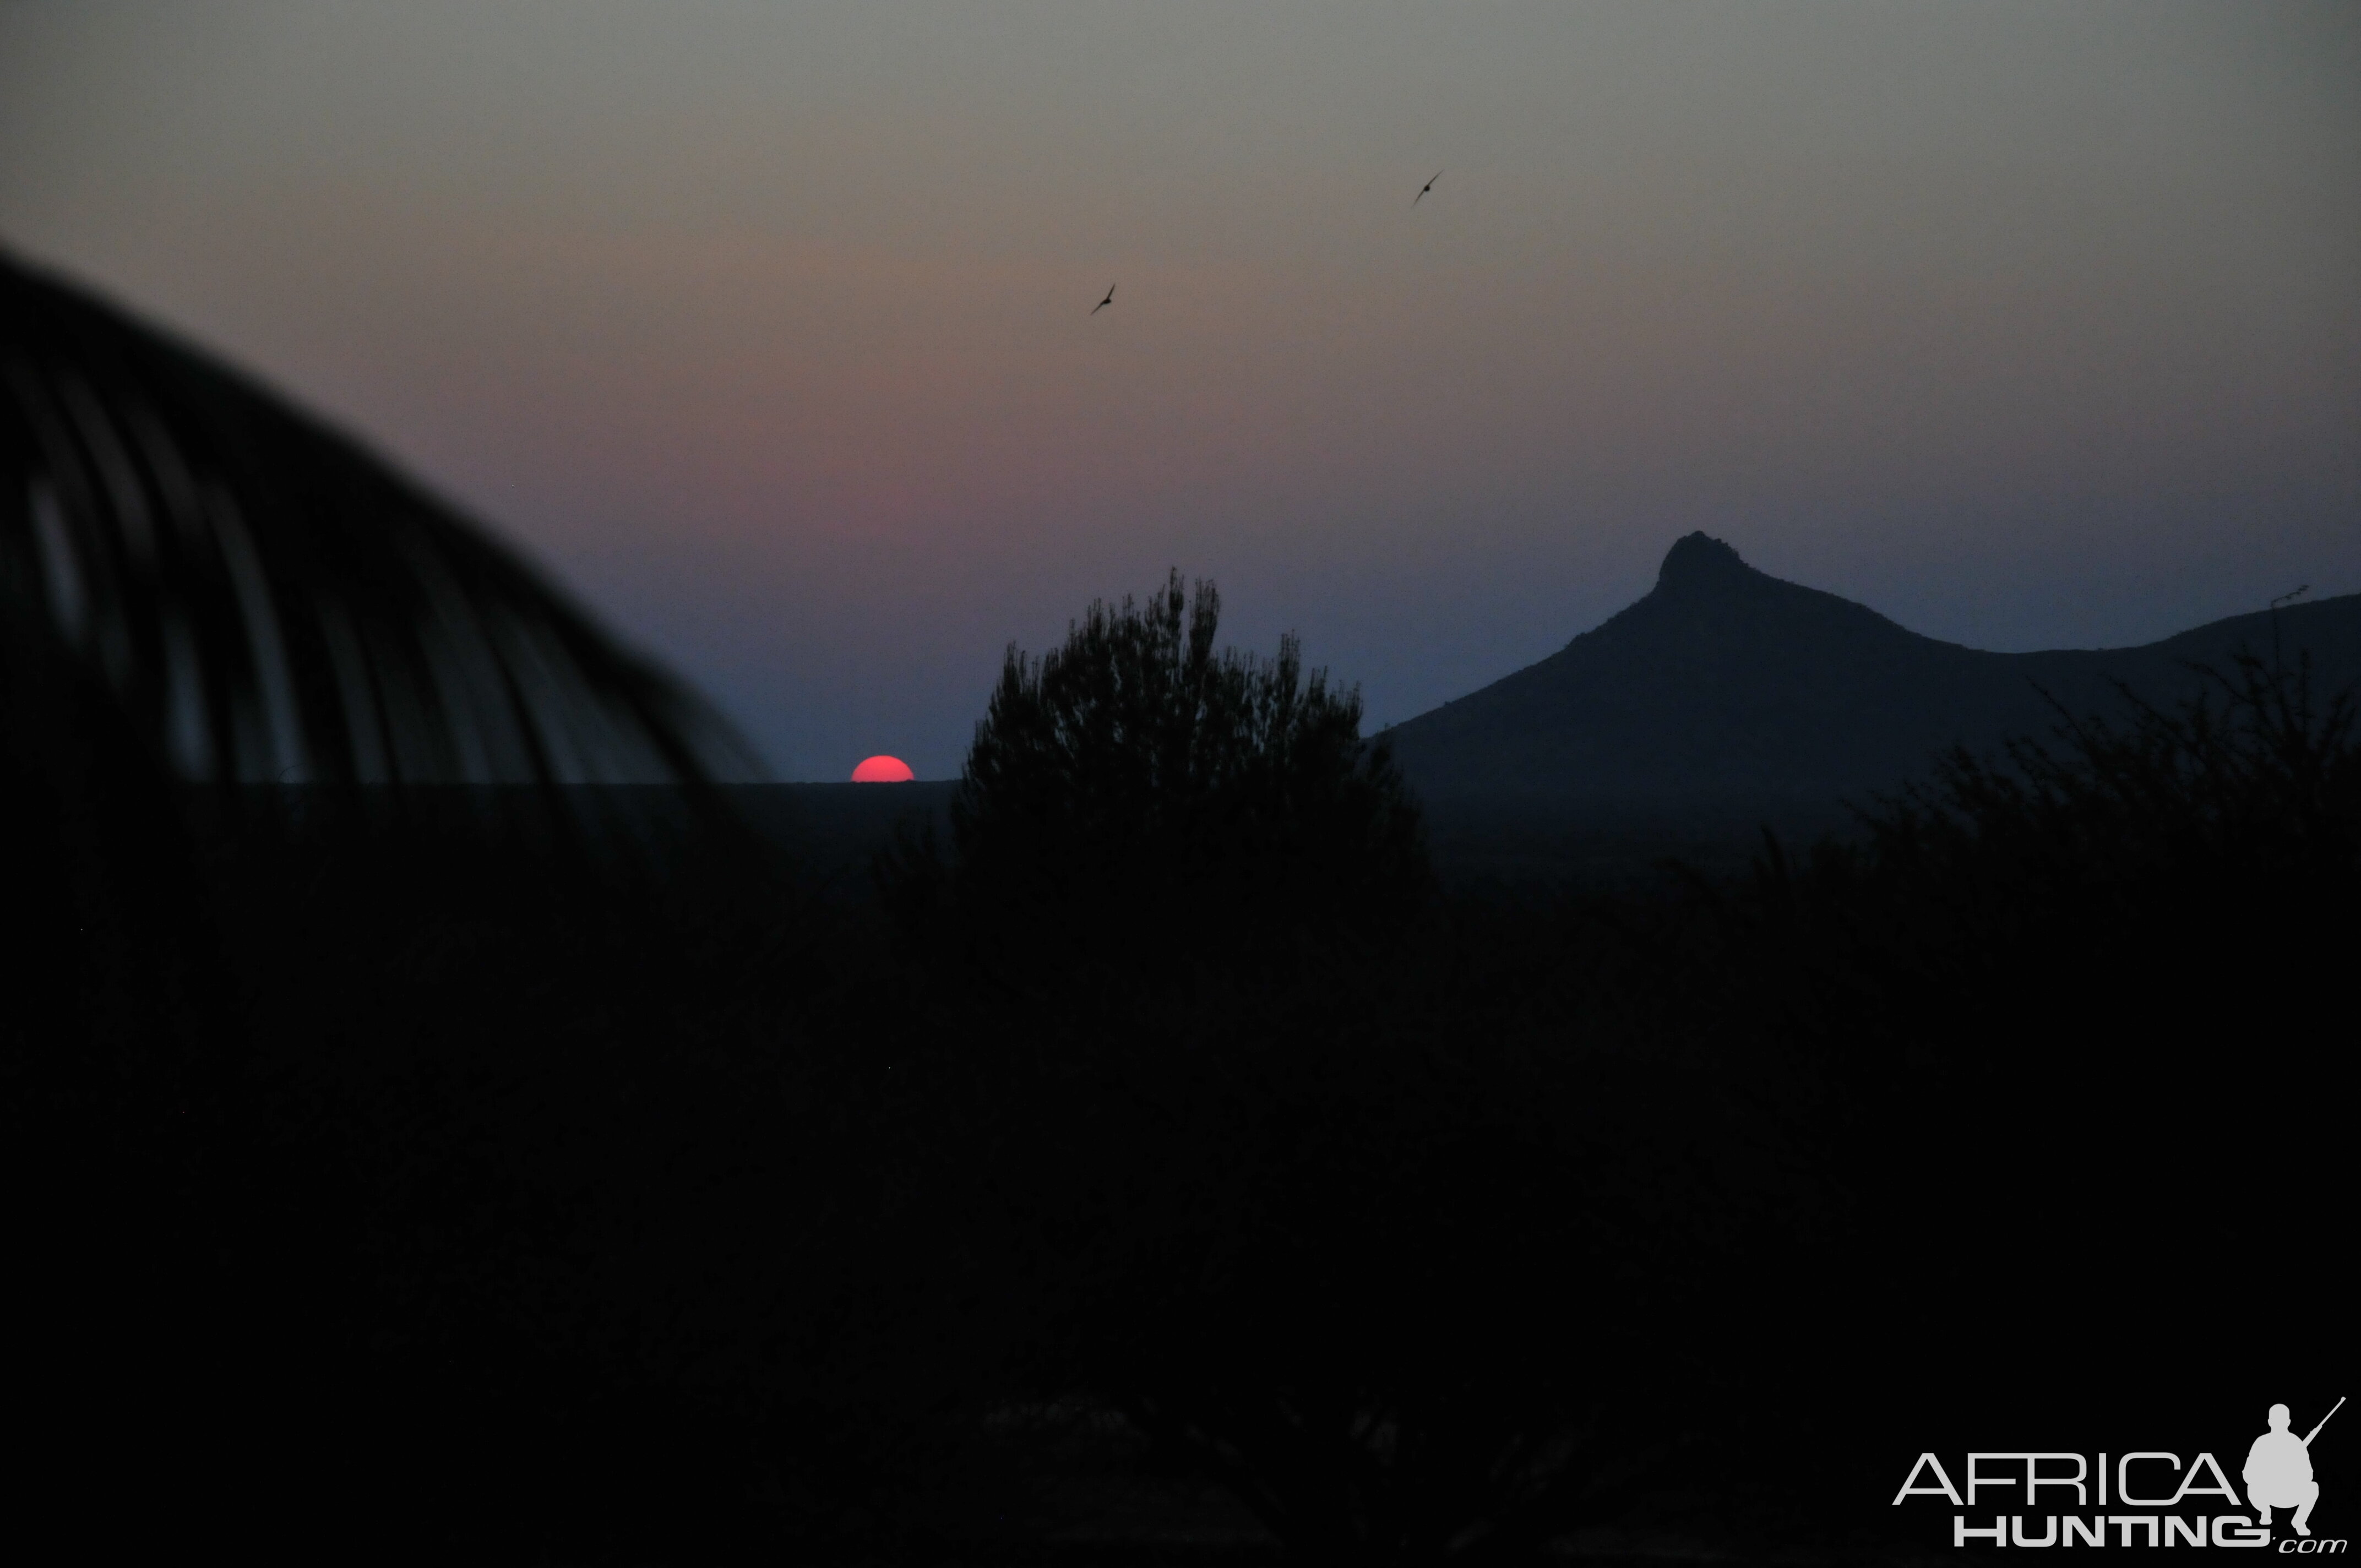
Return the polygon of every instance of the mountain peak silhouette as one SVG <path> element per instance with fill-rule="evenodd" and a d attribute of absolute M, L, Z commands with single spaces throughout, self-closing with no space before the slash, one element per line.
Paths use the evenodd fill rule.
<path fill-rule="evenodd" d="M 2047 741 L 2060 722 L 2057 703 L 2077 718 L 2125 713 L 2119 680 L 2153 704 L 2169 707 L 2200 688 L 2193 664 L 2230 673 L 2239 652 L 2273 658 L 2274 626 L 2265 612 L 2231 618 L 2142 648 L 2004 653 L 1975 650 L 1917 634 L 1862 605 L 1756 570 L 1728 543 L 1697 531 L 1676 540 L 1664 558 L 1653 590 L 1539 663 L 1391 729 L 1389 739 L 1408 780 L 1428 798 L 1689 811 L 1703 806 L 1747 813 L 1784 805 L 1833 807 L 1927 776 L 1937 755 L 1957 745 L 1991 752 L 2016 736 Z M 2361 596 L 2343 596 L 2280 611 L 2277 624 L 2287 663 L 2310 651 L 2318 696 L 2361 678 Z"/>
<path fill-rule="evenodd" d="M 1677 593 L 1709 589 L 1743 583 L 1751 578 L 1775 582 L 1747 565 L 1733 547 L 1699 531 L 1678 539 L 1665 555 L 1657 577 L 1657 591 Z"/>

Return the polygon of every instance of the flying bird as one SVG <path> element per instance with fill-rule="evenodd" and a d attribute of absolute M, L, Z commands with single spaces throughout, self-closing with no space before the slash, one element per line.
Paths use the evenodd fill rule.
<path fill-rule="evenodd" d="M 1111 285 L 1106 296 L 1089 313 L 1093 317 L 1099 310 L 1105 308 L 1112 302 L 1115 291 L 1115 285 Z"/>
<path fill-rule="evenodd" d="M 1444 170 L 1438 170 L 1436 175 L 1429 180 L 1413 199 L 1413 208 L 1417 205 L 1419 201 L 1430 191 Z"/>

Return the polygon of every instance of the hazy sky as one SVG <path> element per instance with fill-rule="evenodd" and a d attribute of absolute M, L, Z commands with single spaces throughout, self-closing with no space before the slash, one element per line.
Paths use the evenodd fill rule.
<path fill-rule="evenodd" d="M 2310 583 L 2317 595 L 2361 590 L 2361 7 L 2347 4 L 1401 4 L 486 3 L 262 4 L 0 0 L 0 244 L 81 278 L 275 381 L 467 506 L 736 716 L 785 778 L 840 778 L 873 751 L 952 775 L 1007 641 L 1040 650 L 1093 598 L 1150 587 L 1171 566 L 1220 582 L 1234 639 L 1268 651 L 1282 630 L 1366 693 L 1373 723 L 1404 718 L 1547 654 L 1648 588 L 1671 541 L 1702 527 L 1773 574 L 1846 594 L 1934 636 L 2004 650 L 2142 642 Z"/>

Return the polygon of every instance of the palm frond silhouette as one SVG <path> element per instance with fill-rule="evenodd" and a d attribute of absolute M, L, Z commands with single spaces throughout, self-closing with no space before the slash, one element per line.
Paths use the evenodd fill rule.
<path fill-rule="evenodd" d="M 13 627 L 11 660 L 33 658 L 22 637 L 37 636 L 63 666 L 93 677 L 155 762 L 179 780 L 213 783 L 492 784 L 675 783 L 760 773 L 751 751 L 695 694 L 620 646 L 513 554 L 359 445 L 236 374 L 80 291 L 0 256 L 0 603 Z"/>
<path fill-rule="evenodd" d="M 348 437 L 125 313 L 0 254 L 0 1210 L 27 1287 L 0 1308 L 9 1343 L 38 1346 L 22 1404 L 50 1440 L 27 1486 L 66 1519 L 105 1513 L 115 1410 L 136 1410 L 148 1445 L 126 1464 L 149 1502 L 129 1537 L 223 1522 L 239 1488 L 223 1454 L 269 1452 L 273 1471 L 298 1464 L 330 1409 L 305 1390 L 334 1389 L 354 1432 L 408 1431 L 389 1392 L 457 1341 L 400 1362 L 350 1346 L 405 1343 L 370 1302 L 400 1299 L 432 1271 L 362 1268 L 397 1225 L 339 1173 L 373 1159 L 393 1191 L 423 1180 L 465 1117 L 368 1079 L 366 1039 L 471 1077 L 473 1107 L 501 1048 L 522 1053 L 546 1082 L 563 1079 L 580 996 L 624 1006 L 626 986 L 699 948 L 652 913 L 644 856 L 605 854 L 616 826 L 644 847 L 645 810 L 609 797 L 685 804 L 710 854 L 666 865 L 752 864 L 713 782 L 760 775 L 752 751 L 696 694 L 620 645 L 507 548 Z M 411 960 L 506 896 L 499 941 L 474 968 Z M 430 1223 L 445 1230 L 493 1224 L 469 1201 L 448 1201 Z M 565 788 L 619 783 L 672 786 L 653 792 Z M 494 1225 L 488 1254 L 525 1245 Z"/>

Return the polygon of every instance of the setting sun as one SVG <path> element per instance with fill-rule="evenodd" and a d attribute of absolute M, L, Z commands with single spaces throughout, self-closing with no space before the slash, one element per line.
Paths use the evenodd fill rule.
<path fill-rule="evenodd" d="M 898 758 L 882 754 L 870 757 L 860 762 L 852 772 L 851 783 L 893 783 L 912 782 L 915 777 L 913 770 Z"/>

